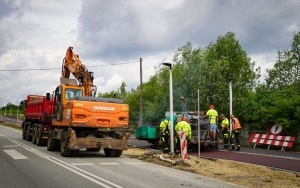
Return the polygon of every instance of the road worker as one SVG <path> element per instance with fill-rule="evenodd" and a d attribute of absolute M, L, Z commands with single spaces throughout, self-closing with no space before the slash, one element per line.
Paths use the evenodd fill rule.
<path fill-rule="evenodd" d="M 175 126 L 175 131 L 176 135 L 175 142 L 175 153 L 178 154 L 179 154 L 180 148 L 180 139 L 179 135 L 180 137 L 180 132 L 182 128 L 181 127 L 182 116 L 179 116 L 177 119 L 177 124 Z"/>
<path fill-rule="evenodd" d="M 177 123 L 175 127 L 176 133 L 177 131 L 176 147 L 177 152 L 181 151 L 180 150 L 180 133 L 182 130 L 185 134 L 185 135 L 187 142 L 187 147 L 190 141 L 191 141 L 192 133 L 190 124 L 187 122 L 187 118 L 184 116 L 183 115 L 180 119 L 180 122 Z"/>
<path fill-rule="evenodd" d="M 232 131 L 230 141 L 231 145 L 231 149 L 233 150 L 235 149 L 235 145 L 233 141 L 235 138 L 235 141 L 237 145 L 237 147 L 236 151 L 239 151 L 241 149 L 240 146 L 240 142 L 239 135 L 240 137 L 241 126 L 239 120 L 232 114 L 231 113 L 230 117 L 232 121 Z"/>
<path fill-rule="evenodd" d="M 217 146 L 218 145 L 214 142 L 218 141 L 216 139 L 217 126 L 218 120 L 218 112 L 214 109 L 214 105 L 211 104 L 209 108 L 211 108 L 207 111 L 206 115 L 209 119 L 209 124 L 207 132 L 207 139 L 211 141 L 213 143 L 212 146 L 214 149 L 218 149 Z"/>
<path fill-rule="evenodd" d="M 223 137 L 224 144 L 224 148 L 222 149 L 228 149 L 229 133 L 228 128 L 229 124 L 229 120 L 223 115 L 225 114 L 221 114 L 220 117 L 221 121 L 222 119 L 221 126 L 221 130 Z"/>
<path fill-rule="evenodd" d="M 170 121 L 167 120 L 166 115 L 161 122 L 160 125 L 160 134 L 163 150 L 164 148 L 164 153 L 167 153 L 169 150 L 169 141 L 170 133 L 169 135 L 170 129 Z"/>

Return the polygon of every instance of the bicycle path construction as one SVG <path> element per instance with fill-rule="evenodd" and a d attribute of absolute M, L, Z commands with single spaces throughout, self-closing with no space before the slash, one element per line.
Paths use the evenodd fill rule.
<path fill-rule="evenodd" d="M 240 151 L 219 150 L 217 151 L 201 151 L 200 153 L 200 157 L 206 158 L 221 159 L 231 160 L 248 163 L 260 165 L 276 169 L 280 169 L 300 173 L 300 153 L 298 152 L 281 151 L 275 150 L 271 150 L 256 148 L 250 148 L 242 147 Z M 191 155 L 198 156 L 199 154 L 198 152 L 190 152 L 187 154 Z"/>

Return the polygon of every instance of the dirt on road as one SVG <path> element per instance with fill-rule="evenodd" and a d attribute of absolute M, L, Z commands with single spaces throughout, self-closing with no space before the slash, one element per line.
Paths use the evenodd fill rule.
<path fill-rule="evenodd" d="M 180 157 L 175 155 L 164 154 L 157 152 L 153 152 L 145 149 L 139 148 L 131 148 L 126 151 L 125 150 L 123 154 L 129 157 L 138 158 L 143 161 L 145 161 L 165 166 L 194 173 L 201 175 L 210 177 L 224 181 L 233 183 L 239 185 L 255 188 L 281 188 L 285 187 L 294 188 L 300 188 L 300 174 L 278 170 L 268 168 L 263 166 L 227 160 L 220 159 L 216 160 L 210 159 L 199 158 L 195 156 L 189 156 L 187 160 L 182 161 Z"/>

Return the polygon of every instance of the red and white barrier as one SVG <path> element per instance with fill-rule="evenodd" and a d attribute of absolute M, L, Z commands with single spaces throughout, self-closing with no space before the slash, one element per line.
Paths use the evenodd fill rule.
<path fill-rule="evenodd" d="M 184 131 L 181 131 L 180 134 L 180 139 L 181 155 L 182 159 L 184 160 L 188 158 L 187 151 L 187 142 L 186 137 Z"/>
<path fill-rule="evenodd" d="M 292 147 L 293 143 L 295 139 L 295 137 L 291 136 L 272 135 L 264 134 L 252 134 L 249 140 L 249 142 L 255 143 L 255 144 L 253 148 L 257 147 L 256 146 L 256 144 L 265 144 L 269 145 L 268 148 L 269 150 L 270 146 L 270 145 L 281 146 L 283 151 L 284 147 Z"/>

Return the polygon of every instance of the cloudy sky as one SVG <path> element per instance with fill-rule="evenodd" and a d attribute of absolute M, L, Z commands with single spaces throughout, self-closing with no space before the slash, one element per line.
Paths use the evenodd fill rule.
<path fill-rule="evenodd" d="M 266 67 L 271 69 L 276 59 L 277 50 L 288 49 L 294 33 L 300 31 L 300 0 L 246 0 L 242 1 L 234 0 L 171 0 L 167 1 L 155 0 L 145 0 L 141 1 L 133 0 L 90 0 L 86 1 L 74 0 L 51 1 L 47 0 L 0 0 L 0 78 L 1 82 L 0 107 L 12 102 L 16 105 L 29 94 L 43 95 L 54 90 L 59 83 L 61 65 L 67 48 L 72 45 L 76 54 L 80 55 L 80 59 L 95 76 L 95 83 L 98 88 L 98 92 L 108 92 L 119 88 L 123 80 L 127 85 L 127 91 L 139 85 L 139 59 L 143 57 L 143 81 L 147 81 L 155 72 L 153 68 L 163 61 L 170 62 L 176 49 L 189 41 L 196 47 L 205 47 L 210 43 L 216 41 L 218 37 L 230 31 L 234 32 L 242 47 L 256 64 L 261 67 L 264 75 Z M 46 69 L 44 70 L 31 70 L 33 69 Z"/>

